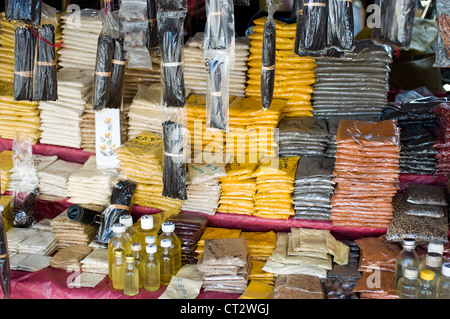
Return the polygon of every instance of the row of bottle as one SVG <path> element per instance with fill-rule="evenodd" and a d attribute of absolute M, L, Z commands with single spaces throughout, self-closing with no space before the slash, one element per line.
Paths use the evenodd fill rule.
<path fill-rule="evenodd" d="M 120 218 L 119 223 L 113 225 L 112 229 L 113 233 L 108 245 L 109 265 L 109 275 L 115 289 L 123 290 L 126 295 L 134 295 L 139 292 L 139 288 L 143 288 L 149 291 L 155 291 L 159 289 L 161 284 L 168 285 L 172 277 L 181 267 L 181 241 L 174 233 L 175 227 L 174 223 L 169 221 L 162 224 L 161 228 L 162 232 L 161 235 L 157 236 L 158 231 L 153 224 L 153 217 L 150 215 L 145 215 L 140 219 L 140 224 L 137 228 L 133 227 L 132 219 L 130 215 L 125 215 Z M 136 289 L 136 279 L 138 284 Z"/>
<path fill-rule="evenodd" d="M 428 244 L 427 254 L 423 260 L 420 260 L 416 251 L 416 244 L 414 239 L 405 239 L 403 242 L 403 248 L 396 260 L 395 278 L 395 282 L 397 289 L 397 293 L 401 299 L 450 299 L 450 263 L 443 263 L 443 255 L 444 247 L 442 243 L 432 242 Z"/>

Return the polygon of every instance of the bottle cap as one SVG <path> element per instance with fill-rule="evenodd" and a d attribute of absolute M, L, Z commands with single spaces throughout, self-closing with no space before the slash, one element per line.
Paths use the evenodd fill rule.
<path fill-rule="evenodd" d="M 154 225 L 153 220 L 153 216 L 149 215 L 145 215 L 141 217 L 141 228 L 144 229 L 152 229 Z"/>
<path fill-rule="evenodd" d="M 444 247 L 443 243 L 437 242 L 430 242 L 428 245 L 427 251 L 428 253 L 433 252 L 438 253 L 442 255 L 444 251 Z"/>
<path fill-rule="evenodd" d="M 167 221 L 162 224 L 162 231 L 165 232 L 173 232 L 175 229 L 175 225 L 174 223 L 170 221 Z"/>
<path fill-rule="evenodd" d="M 162 239 L 160 243 L 161 247 L 171 247 L 171 243 L 172 244 L 170 239 Z"/>
<path fill-rule="evenodd" d="M 421 278 L 425 280 L 433 280 L 435 276 L 434 272 L 430 270 L 426 269 L 427 270 L 422 270 L 421 273 Z"/>
<path fill-rule="evenodd" d="M 140 242 L 133 242 L 131 245 L 131 250 L 134 251 L 140 251 L 142 248 L 142 246 Z"/>
<path fill-rule="evenodd" d="M 118 249 L 114 251 L 114 255 L 117 257 L 121 257 L 124 256 L 124 250 L 120 249 Z"/>
<path fill-rule="evenodd" d="M 418 270 L 415 268 L 410 267 L 406 267 L 404 272 L 404 276 L 409 279 L 417 279 L 418 277 Z"/>
<path fill-rule="evenodd" d="M 432 253 L 428 253 L 426 256 L 425 264 L 428 266 L 433 267 L 441 267 L 442 263 L 442 255 L 438 253 L 434 252 L 430 252 Z"/>
<path fill-rule="evenodd" d="M 447 262 L 442 265 L 442 274 L 447 277 L 450 277 L 450 262 Z"/>
<path fill-rule="evenodd" d="M 119 218 L 119 222 L 126 226 L 127 227 L 128 227 L 132 226 L 133 222 L 132 217 L 131 215 L 123 215 Z"/>
<path fill-rule="evenodd" d="M 135 256 L 132 254 L 127 254 L 125 257 L 125 261 L 130 262 L 134 262 L 135 260 Z"/>
<path fill-rule="evenodd" d="M 112 231 L 115 233 L 122 233 L 126 231 L 126 229 L 124 225 L 120 223 L 115 223 L 112 227 Z"/>
<path fill-rule="evenodd" d="M 145 243 L 148 244 L 152 244 L 156 243 L 156 239 L 155 236 L 151 235 L 147 236 L 145 238 Z"/>
<path fill-rule="evenodd" d="M 402 246 L 406 248 L 414 248 L 415 246 L 415 240 L 411 238 L 405 238 L 404 240 L 403 238 Z"/>
<path fill-rule="evenodd" d="M 156 253 L 157 251 L 157 246 L 154 244 L 150 244 L 152 245 L 147 245 L 146 248 L 146 252 L 149 253 Z"/>

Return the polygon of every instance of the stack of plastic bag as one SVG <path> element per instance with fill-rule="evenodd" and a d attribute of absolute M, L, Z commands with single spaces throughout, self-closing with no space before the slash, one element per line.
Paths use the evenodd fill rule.
<path fill-rule="evenodd" d="M 276 161 L 260 164 L 253 174 L 256 179 L 256 186 L 257 190 L 254 199 L 254 212 L 252 215 L 263 218 L 272 219 L 287 219 L 295 214 L 293 206 L 293 198 L 292 194 L 294 190 L 295 175 L 297 170 L 297 164 L 300 157 L 287 157 L 280 158 Z"/>
<path fill-rule="evenodd" d="M 0 50 L 1 54 L 0 59 L 0 72 L 2 79 L 2 81 L 12 83 L 14 82 L 14 21 L 9 22 L 6 20 L 4 11 L 1 13 L 0 22 L 1 26 L 0 33 Z"/>
<path fill-rule="evenodd" d="M 279 153 L 281 157 L 308 155 L 324 155 L 329 141 L 327 125 L 325 120 L 321 119 L 306 117 L 297 117 L 295 118 L 285 118 L 280 121 L 279 126 Z"/>
<path fill-rule="evenodd" d="M 52 268 L 64 270 L 68 271 L 72 271 L 81 270 L 81 265 L 80 260 L 84 259 L 87 256 L 92 252 L 93 248 L 83 245 L 75 245 L 59 249 L 50 261 L 50 265 Z"/>
<path fill-rule="evenodd" d="M 197 244 L 206 228 L 210 219 L 206 216 L 197 214 L 184 213 L 180 213 L 171 216 L 168 220 L 173 222 L 175 225 L 175 229 L 174 233 L 180 238 L 181 242 L 181 257 L 182 265 L 189 264 L 196 264 L 198 260 L 198 255 L 195 251 Z"/>
<path fill-rule="evenodd" d="M 3 194 L 8 189 L 8 185 L 10 180 L 11 170 L 13 168 L 12 151 L 8 150 L 5 150 L 0 153 L 0 180 L 1 184 L 0 185 L 0 194 Z"/>
<path fill-rule="evenodd" d="M 66 198 L 69 196 L 67 188 L 67 182 L 70 176 L 83 166 L 82 164 L 70 162 L 59 159 L 44 169 L 36 173 L 39 179 L 39 189 L 41 197 L 48 196 L 49 198 L 53 197 L 58 198 Z"/>
<path fill-rule="evenodd" d="M 187 199 L 183 204 L 181 208 L 183 211 L 187 211 L 203 213 L 209 215 L 214 215 L 217 209 L 221 191 L 221 187 L 218 178 L 226 176 L 226 173 L 224 164 L 188 164 L 188 177 L 186 181 L 187 189 Z"/>
<path fill-rule="evenodd" d="M 69 13 L 61 16 L 62 24 L 62 34 L 61 38 L 64 43 L 64 47 L 59 50 L 59 58 L 58 65 L 63 68 L 69 68 L 94 70 L 96 61 L 98 37 L 102 28 L 102 22 L 99 18 L 99 11 L 91 9 L 84 9 L 77 13 Z"/>
<path fill-rule="evenodd" d="M 143 85 L 139 85 L 138 91 L 133 99 L 132 103 L 130 105 L 128 113 L 128 133 L 127 135 L 129 141 L 142 131 L 146 131 L 154 133 L 162 137 L 162 109 L 160 100 L 161 98 L 161 84 L 154 84 L 149 86 Z"/>
<path fill-rule="evenodd" d="M 320 278 L 326 278 L 328 270 L 331 270 L 333 261 L 337 264 L 342 265 L 348 264 L 349 252 L 349 247 L 333 237 L 328 230 L 300 228 L 292 227 L 290 232 L 277 232 L 277 239 L 276 248 L 267 260 L 263 270 L 274 273 L 276 276 L 282 274 L 300 274 L 316 276 Z"/>
<path fill-rule="evenodd" d="M 183 201 L 181 200 L 168 198 L 162 196 L 163 185 L 162 178 L 163 152 L 163 142 L 161 137 L 151 132 L 143 131 L 130 141 L 123 144 L 119 147 L 115 149 L 116 154 L 119 161 L 120 173 L 124 178 L 133 181 L 137 184 L 133 197 L 132 204 L 164 210 L 179 211 Z"/>
<path fill-rule="evenodd" d="M 96 247 L 94 247 L 90 254 L 81 260 L 81 272 L 97 273 L 96 274 L 108 275 L 109 264 L 108 261 L 108 249 Z"/>
<path fill-rule="evenodd" d="M 315 60 L 310 57 L 301 57 L 293 53 L 294 49 L 296 30 L 296 24 L 287 24 L 281 21 L 275 20 L 276 34 L 275 82 L 273 96 L 274 99 L 287 99 L 286 107 L 283 111 L 283 116 L 290 117 L 306 116 L 313 117 L 313 109 L 311 101 L 311 96 L 314 90 L 312 85 L 315 83 L 315 75 L 314 68 L 316 67 Z M 250 40 L 250 55 L 248 59 L 248 78 L 246 91 L 246 95 L 258 98 L 261 98 L 261 91 L 260 87 L 262 58 L 262 44 L 264 25 L 266 17 L 262 17 L 253 21 L 255 25 L 252 30 L 254 32 L 249 36 Z"/>
<path fill-rule="evenodd" d="M 232 293 L 243 293 L 247 287 L 248 281 L 248 277 L 251 267 L 251 259 L 248 252 L 246 241 L 244 238 L 227 238 L 223 239 L 205 240 L 205 250 L 197 265 L 199 271 L 203 273 L 203 287 L 205 291 L 214 291 Z"/>
<path fill-rule="evenodd" d="M 203 40 L 204 36 L 203 32 L 198 32 L 188 40 L 183 48 L 183 55 L 184 71 L 185 87 L 191 90 L 192 93 L 206 95 L 206 83 L 207 77 L 205 63 L 205 58 L 203 48 Z M 229 73 L 229 95 L 244 96 L 246 84 L 246 75 L 248 68 L 247 63 L 247 59 L 249 55 L 249 44 L 247 38 L 236 38 L 235 41 L 234 67 L 230 68 Z"/>
<path fill-rule="evenodd" d="M 277 237 L 275 232 L 271 231 L 265 232 L 256 232 L 242 231 L 240 234 L 240 238 L 244 238 L 246 241 L 249 254 L 252 259 L 253 264 L 255 260 L 264 261 L 271 255 L 276 246 Z"/>
<path fill-rule="evenodd" d="M 0 134 L 0 138 L 13 139 L 16 131 L 28 135 L 32 138 L 33 143 L 37 143 L 40 137 L 40 112 L 38 107 L 39 103 L 38 102 L 24 101 L 14 101 L 14 83 L 1 82 L 0 85 L 0 123 L 1 127 Z"/>
<path fill-rule="evenodd" d="M 39 104 L 41 123 L 40 129 L 41 131 L 41 143 L 57 145 L 78 148 L 82 147 L 82 135 L 81 130 L 82 116 L 85 110 L 85 106 L 91 98 L 93 81 L 93 72 L 88 70 L 79 69 L 63 68 L 58 73 L 58 101 L 41 101 Z"/>
<path fill-rule="evenodd" d="M 434 113 L 438 114 L 439 120 L 439 141 L 434 145 L 437 150 L 436 158 L 437 158 L 436 168 L 438 174 L 446 174 L 450 173 L 450 163 L 449 159 L 450 149 L 450 103 L 442 103 L 433 109 Z"/>
<path fill-rule="evenodd" d="M 7 233 L 8 245 L 8 249 L 11 254 L 37 254 L 41 255 L 50 256 L 56 249 L 56 240 L 53 233 L 50 229 L 39 229 L 35 227 L 26 228 L 22 228 L 12 227 Z"/>
<path fill-rule="evenodd" d="M 341 120 L 337 136 L 337 148 L 335 166 L 333 174 L 336 185 L 331 204 L 331 217 L 333 225 L 337 226 L 386 228 L 392 218 L 393 208 L 392 199 L 396 193 L 398 188 L 400 148 L 400 132 L 395 121 L 388 120 L 379 122 L 373 122 L 350 120 Z"/>
<path fill-rule="evenodd" d="M 82 120 L 80 124 L 81 135 L 82 143 L 81 147 L 85 152 L 92 153 L 96 153 L 95 144 L 96 140 L 95 135 L 95 112 L 93 108 L 92 102 L 90 102 L 85 105 L 85 109 L 83 115 L 81 116 Z"/>
<path fill-rule="evenodd" d="M 92 154 L 82 167 L 68 177 L 67 188 L 69 200 L 72 204 L 87 205 L 92 205 L 105 206 L 109 204 L 112 190 L 114 182 L 113 181 L 118 172 L 114 170 L 107 170 L 97 169 L 96 160 L 96 156 Z"/>
<path fill-rule="evenodd" d="M 256 178 L 252 176 L 258 164 L 242 164 L 234 162 L 227 164 L 226 169 L 227 176 L 220 178 L 221 188 L 221 192 L 218 211 L 222 213 L 252 215 L 254 212 L 254 199 L 256 194 L 257 188 Z"/>
<path fill-rule="evenodd" d="M 76 246 L 80 245 L 85 246 L 89 245 L 93 240 L 98 230 L 98 224 L 87 224 L 80 222 L 70 220 L 67 216 L 67 210 L 66 210 L 51 220 L 50 223 L 56 242 L 56 249 L 59 250 L 67 247 Z"/>
<path fill-rule="evenodd" d="M 195 251 L 198 255 L 199 259 L 203 253 L 205 248 L 205 244 L 206 240 L 218 239 L 235 238 L 239 238 L 242 231 L 239 229 L 235 229 L 215 227 L 208 226 L 204 230 L 200 238 L 197 242 L 197 245 Z"/>
<path fill-rule="evenodd" d="M 334 159 L 321 156 L 302 156 L 299 161 L 295 178 L 295 186 L 293 195 L 295 208 L 295 214 L 294 218 L 299 219 L 330 220 L 331 210 L 331 198 L 333 194 L 335 184 L 333 181 Z"/>
<path fill-rule="evenodd" d="M 329 116 L 342 115 L 379 115 L 387 102 L 387 95 L 389 88 L 389 65 L 392 61 L 391 49 L 387 46 L 373 44 L 371 41 L 364 40 L 355 43 L 356 45 L 353 51 L 343 53 L 341 56 L 337 57 L 328 56 L 324 57 L 318 57 L 316 60 L 317 67 L 315 68 L 316 80 L 314 87 L 313 101 L 314 115 L 316 117 L 328 118 Z"/>

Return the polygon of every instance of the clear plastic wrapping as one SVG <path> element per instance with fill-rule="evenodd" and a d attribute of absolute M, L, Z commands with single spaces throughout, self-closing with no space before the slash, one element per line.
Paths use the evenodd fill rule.
<path fill-rule="evenodd" d="M 157 17 L 157 0 L 147 0 L 147 10 L 148 24 L 147 43 L 147 47 L 150 48 L 156 47 L 159 45 L 158 38 Z"/>
<path fill-rule="evenodd" d="M 101 223 L 96 236 L 96 242 L 100 244 L 107 244 L 109 240 L 112 235 L 112 227 L 114 224 L 119 222 L 119 218 L 124 214 L 128 214 L 130 211 L 130 209 L 132 198 L 136 189 L 136 183 L 126 180 L 121 180 L 114 185 L 111 196 L 110 201 L 110 205 L 104 209 L 101 215 Z"/>
<path fill-rule="evenodd" d="M 334 47 L 345 50 L 349 50 L 353 47 L 354 35 L 353 8 L 352 1 L 346 0 L 330 0 L 328 3 L 328 14 L 327 37 L 327 45 L 330 47 Z"/>
<path fill-rule="evenodd" d="M 209 49 L 220 50 L 228 50 L 230 57 L 230 65 L 234 65 L 235 45 L 234 13 L 234 6 L 231 0 L 224 1 L 212 0 L 208 0 L 206 4 L 207 16 L 207 20 L 205 26 L 203 48 L 205 51 Z"/>
<path fill-rule="evenodd" d="M 439 31 L 437 42 L 436 55 L 436 59 L 433 67 L 449 68 L 450 66 L 450 0 L 436 0 L 437 18 L 438 27 Z"/>
<path fill-rule="evenodd" d="M 41 24 L 41 0 L 24 0 L 20 1 L 14 0 L 7 0 L 5 3 L 5 16 L 8 21 L 14 20 L 26 23 L 37 26 Z"/>
<path fill-rule="evenodd" d="M 380 27 L 375 26 L 372 30 L 372 39 L 378 42 L 389 44 L 396 47 L 404 48 L 408 48 L 410 44 L 414 19 L 414 15 L 416 6 L 416 0 L 399 0 L 395 1 L 381 0 L 377 0 L 376 3 L 380 8 Z"/>
<path fill-rule="evenodd" d="M 114 46 L 111 63 L 112 63 L 111 70 L 111 78 L 109 90 L 109 95 L 106 106 L 108 108 L 114 108 L 116 109 L 121 108 L 123 100 L 124 81 L 125 77 L 125 71 L 127 63 L 126 58 L 126 52 L 124 48 L 124 37 L 119 37 L 114 39 L 113 40 Z"/>
<path fill-rule="evenodd" d="M 269 109 L 272 102 L 275 81 L 276 53 L 276 31 L 275 22 L 273 16 L 281 3 L 275 4 L 272 0 L 268 0 L 268 15 L 264 25 L 263 37 L 262 52 L 261 79 L 260 89 L 261 91 L 262 106 L 264 110 Z"/>
<path fill-rule="evenodd" d="M 14 56 L 15 60 L 14 67 L 14 100 L 26 100 L 31 101 L 33 98 L 33 78 L 34 62 L 37 38 L 32 34 L 37 32 L 36 27 L 21 25 L 15 28 L 14 37 Z"/>
<path fill-rule="evenodd" d="M 125 0 L 121 2 L 120 9 L 118 13 L 122 19 L 124 39 L 125 39 L 124 46 L 127 53 L 128 64 L 130 68 L 135 68 L 152 69 L 152 63 L 150 53 L 147 46 L 149 21 L 148 14 L 147 0 Z"/>
<path fill-rule="evenodd" d="M 295 52 L 301 56 L 309 55 L 313 52 L 319 52 L 327 49 L 327 36 L 328 14 L 328 1 L 322 0 L 306 0 L 304 1 L 300 1 L 297 19 L 297 24 L 295 44 Z"/>

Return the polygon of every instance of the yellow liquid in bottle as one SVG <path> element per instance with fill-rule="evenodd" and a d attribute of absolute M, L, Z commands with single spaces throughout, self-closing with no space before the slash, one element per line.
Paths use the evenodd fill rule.
<path fill-rule="evenodd" d="M 170 247 L 166 247 L 165 248 L 163 244 L 162 250 L 160 256 L 160 280 L 161 284 L 165 285 L 169 284 L 171 279 L 174 274 L 174 258 L 172 253 Z M 163 239 L 162 242 L 164 241 Z"/>
<path fill-rule="evenodd" d="M 138 294 L 139 292 L 139 272 L 135 264 L 135 260 L 134 256 L 130 255 L 127 255 L 126 266 L 124 272 L 124 277 L 123 290 L 124 294 L 130 296 L 134 296 Z"/>
<path fill-rule="evenodd" d="M 160 286 L 160 264 L 157 258 L 155 253 L 151 254 L 150 253 L 145 264 L 144 283 L 144 289 L 148 291 L 155 291 L 159 290 Z"/>
<path fill-rule="evenodd" d="M 124 273 L 125 267 L 124 254 L 124 250 L 118 249 L 115 253 L 115 259 L 112 266 L 112 274 L 111 278 L 113 283 L 113 288 L 118 290 L 122 290 L 124 287 Z"/>
<path fill-rule="evenodd" d="M 176 274 L 181 267 L 181 241 L 178 236 L 177 236 L 172 232 L 170 233 L 163 233 L 159 236 L 158 241 L 158 246 L 159 246 L 162 239 L 170 239 L 172 243 L 172 250 L 174 261 L 174 274 Z"/>

